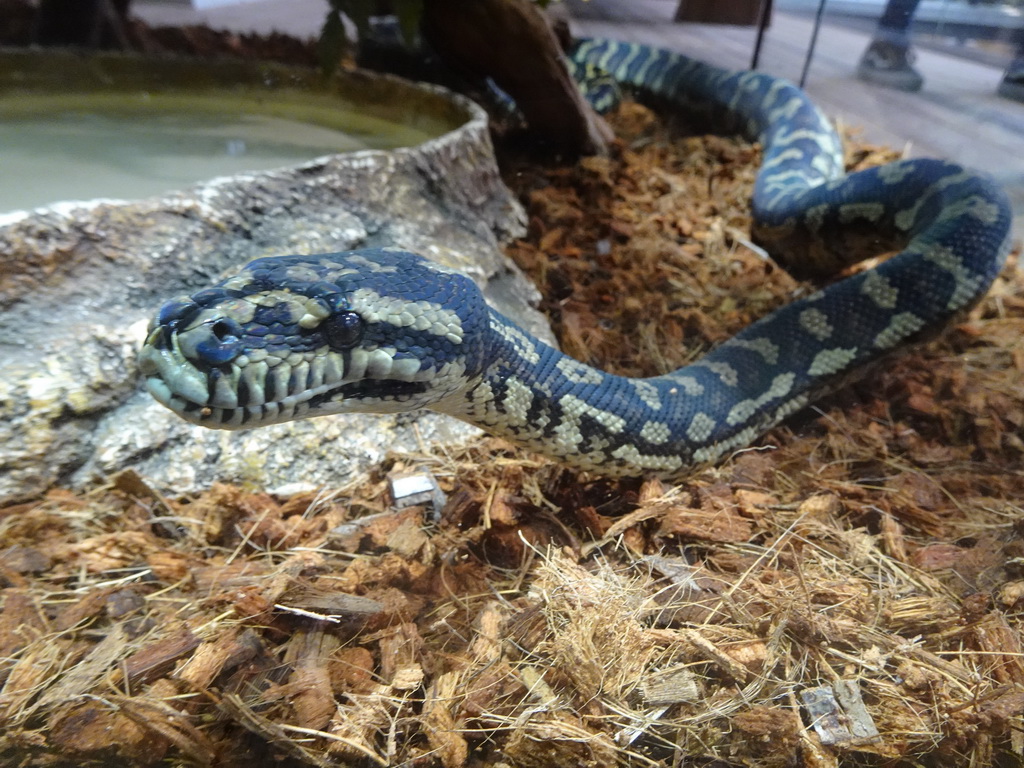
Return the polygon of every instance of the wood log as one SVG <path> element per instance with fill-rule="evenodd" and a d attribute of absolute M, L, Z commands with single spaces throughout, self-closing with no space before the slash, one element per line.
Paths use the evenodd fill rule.
<path fill-rule="evenodd" d="M 424 0 L 422 27 L 424 36 L 450 66 L 481 78 L 489 77 L 515 100 L 531 128 L 561 150 L 578 154 L 603 153 L 612 134 L 607 125 L 586 102 L 566 68 L 558 41 L 543 13 L 528 0 Z"/>

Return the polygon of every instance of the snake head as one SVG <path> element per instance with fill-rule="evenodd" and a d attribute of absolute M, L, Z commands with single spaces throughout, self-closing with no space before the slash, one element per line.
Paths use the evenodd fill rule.
<path fill-rule="evenodd" d="M 442 403 L 482 370 L 489 311 L 476 285 L 468 278 L 411 253 L 392 249 L 374 249 L 310 256 L 290 256 L 260 259 L 212 287 L 166 303 L 152 320 L 138 363 L 153 398 L 191 422 L 220 429 L 247 428 L 324 414 L 348 412 L 396 412 L 430 407 Z"/>

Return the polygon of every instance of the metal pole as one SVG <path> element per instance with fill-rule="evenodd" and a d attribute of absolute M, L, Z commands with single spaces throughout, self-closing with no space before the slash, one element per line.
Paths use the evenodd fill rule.
<path fill-rule="evenodd" d="M 755 45 L 751 60 L 750 69 L 753 70 L 757 68 L 763 41 L 772 4 L 772 0 L 762 0 L 759 14 L 757 27 L 758 27 Z"/>
<path fill-rule="evenodd" d="M 799 86 L 804 88 L 809 69 L 816 45 L 819 33 L 826 2 L 826 0 L 820 0 L 815 19 L 813 30 L 800 79 Z"/>

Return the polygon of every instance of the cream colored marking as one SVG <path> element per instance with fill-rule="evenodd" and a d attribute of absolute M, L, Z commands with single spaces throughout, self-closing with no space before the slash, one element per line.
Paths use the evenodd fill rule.
<path fill-rule="evenodd" d="M 839 218 L 840 222 L 845 224 L 861 220 L 866 220 L 870 222 L 877 222 L 884 216 L 885 210 L 885 206 L 881 203 L 873 203 L 865 202 L 863 203 L 847 203 L 839 207 Z"/>
<path fill-rule="evenodd" d="M 920 203 L 920 199 L 915 205 L 908 209 L 897 212 L 894 218 L 894 226 L 899 230 L 905 232 L 910 230 L 914 223 Z"/>
<path fill-rule="evenodd" d="M 738 373 L 732 366 L 725 362 L 707 361 L 701 361 L 693 364 L 711 371 L 717 375 L 722 383 L 728 386 L 736 386 L 738 383 Z"/>
<path fill-rule="evenodd" d="M 947 309 L 956 310 L 968 304 L 977 294 L 982 281 L 982 277 L 972 273 L 963 266 L 962 259 L 950 248 L 934 243 L 923 252 L 923 258 L 952 275 L 955 284 L 953 292 L 947 304 Z"/>
<path fill-rule="evenodd" d="M 567 453 L 573 453 L 583 438 L 580 428 L 582 417 L 585 415 L 590 417 L 609 433 L 618 435 L 624 429 L 626 422 L 622 417 L 597 408 L 572 395 L 567 395 L 558 400 L 563 414 L 561 422 L 555 429 L 555 443 L 559 448 Z"/>
<path fill-rule="evenodd" d="M 398 272 L 398 267 L 394 265 L 383 265 L 360 254 L 349 254 L 346 259 L 349 263 L 358 265 L 374 273 L 387 274 L 393 274 Z"/>
<path fill-rule="evenodd" d="M 269 377 L 273 379 L 274 386 L 273 390 L 275 394 L 275 401 L 280 401 L 290 395 L 297 394 L 289 390 L 290 375 L 291 371 L 289 366 L 285 364 L 278 364 L 270 370 Z"/>
<path fill-rule="evenodd" d="M 667 374 L 665 378 L 681 386 L 686 395 L 695 397 L 704 394 L 705 390 L 704 386 L 696 379 L 690 376 L 685 375 Z"/>
<path fill-rule="evenodd" d="M 237 391 L 235 387 L 235 382 L 229 376 L 222 376 L 217 380 L 213 397 L 209 401 L 210 405 L 223 408 L 236 408 L 238 404 Z"/>
<path fill-rule="evenodd" d="M 407 357 L 394 360 L 392 366 L 390 377 L 409 381 L 413 380 L 416 375 L 420 370 L 420 361 L 413 357 Z"/>
<path fill-rule="evenodd" d="M 687 429 L 686 434 L 691 441 L 698 444 L 703 443 L 708 439 L 717 423 L 706 414 L 702 412 L 698 412 L 693 417 L 690 424 Z"/>
<path fill-rule="evenodd" d="M 321 355 L 317 355 L 309 363 L 310 368 L 309 389 L 317 389 L 323 386 L 325 382 L 325 358 Z"/>
<path fill-rule="evenodd" d="M 726 418 L 726 423 L 732 426 L 744 423 L 760 410 L 770 401 L 780 399 L 788 395 L 792 388 L 795 378 L 795 374 L 791 372 L 777 375 L 773 380 L 770 388 L 757 398 L 740 401 L 733 406 Z"/>
<path fill-rule="evenodd" d="M 248 400 L 247 405 L 263 405 L 266 401 L 264 391 L 264 385 L 270 368 L 265 363 L 259 362 L 248 365 L 241 372 L 240 378 L 247 385 L 248 393 Z"/>
<path fill-rule="evenodd" d="M 822 134 L 820 130 L 803 128 L 791 130 L 781 130 L 774 137 L 773 144 L 780 146 L 792 143 L 801 140 L 807 140 L 812 142 L 825 149 L 826 147 L 822 145 Z M 828 138 L 828 145 L 831 146 L 831 138 Z"/>
<path fill-rule="evenodd" d="M 411 301 L 407 299 L 382 295 L 371 289 L 363 287 L 356 290 L 350 296 L 351 306 L 362 318 L 366 323 L 384 322 L 402 328 L 408 327 L 447 338 L 455 344 L 461 343 L 463 336 L 462 320 L 457 313 L 434 302 L 424 301 Z"/>
<path fill-rule="evenodd" d="M 346 373 L 346 380 L 351 381 L 358 381 L 365 378 L 369 357 L 368 351 L 362 347 L 355 347 L 349 353 L 349 369 Z"/>
<path fill-rule="evenodd" d="M 213 322 L 224 317 L 229 317 L 242 324 L 252 321 L 259 303 L 251 300 L 255 297 L 245 297 L 247 298 L 231 299 L 211 307 L 200 310 L 181 331 L 189 331 L 206 323 Z M 280 299 L 275 299 L 272 303 L 277 304 Z M 284 296 L 291 297 L 290 293 Z"/>
<path fill-rule="evenodd" d="M 656 411 L 662 408 L 662 404 L 658 388 L 651 383 L 641 380 L 631 379 L 630 382 L 639 397 L 647 406 Z"/>
<path fill-rule="evenodd" d="M 283 290 L 274 290 L 218 304 L 217 310 L 242 324 L 250 322 L 254 319 L 257 307 L 275 307 L 282 304 L 287 306 L 290 322 L 298 322 L 302 328 L 313 328 L 331 312 L 317 299 Z"/>
<path fill-rule="evenodd" d="M 829 375 L 843 370 L 857 354 L 858 348 L 835 348 L 823 350 L 816 355 L 808 370 L 809 375 L 814 376 Z"/>
<path fill-rule="evenodd" d="M 577 384 L 601 384 L 604 380 L 604 375 L 598 371 L 571 358 L 567 357 L 562 357 L 556 363 L 556 368 L 570 381 Z"/>
<path fill-rule="evenodd" d="M 512 425 L 527 425 L 528 414 L 534 398 L 534 394 L 530 388 L 515 377 L 510 377 L 506 382 L 506 392 L 502 404 L 506 412 L 506 420 Z"/>
<path fill-rule="evenodd" d="M 805 210 L 802 215 L 803 219 L 812 232 L 819 232 L 832 207 L 828 204 L 820 204 L 822 205 L 813 206 Z"/>
<path fill-rule="evenodd" d="M 298 324 L 303 328 L 308 329 L 315 328 L 320 322 L 331 314 L 330 309 L 321 302 L 313 300 L 306 303 L 305 312 L 299 319 Z"/>
<path fill-rule="evenodd" d="M 893 286 L 876 270 L 867 272 L 861 287 L 861 293 L 867 296 L 879 307 L 885 309 L 893 309 L 897 304 L 899 294 L 898 289 Z"/>
<path fill-rule="evenodd" d="M 912 334 L 924 327 L 926 323 L 922 318 L 910 312 L 903 312 L 893 316 L 888 326 L 876 336 L 873 343 L 876 348 L 883 349 L 892 348 Z"/>
<path fill-rule="evenodd" d="M 809 177 L 805 176 L 785 185 L 773 185 L 780 188 L 773 194 L 769 203 L 771 205 L 777 205 L 783 200 L 788 197 L 801 194 L 808 188 L 814 186 L 815 180 Z M 769 189 L 772 185 L 770 183 L 765 186 Z"/>
<path fill-rule="evenodd" d="M 819 340 L 823 341 L 831 337 L 834 331 L 833 326 L 829 323 L 827 315 L 819 309 L 813 308 L 809 308 L 800 313 L 799 319 L 799 323 L 804 330 Z"/>
<path fill-rule="evenodd" d="M 288 279 L 298 282 L 314 282 L 320 280 L 320 273 L 316 270 L 307 265 L 299 264 L 286 267 L 285 274 Z"/>
<path fill-rule="evenodd" d="M 655 444 L 661 444 L 668 441 L 671 434 L 669 427 L 664 422 L 649 421 L 644 424 L 640 431 L 640 436 L 650 443 Z"/>
<path fill-rule="evenodd" d="M 337 283 L 343 278 L 350 275 L 360 274 L 361 270 L 356 268 L 340 267 L 340 268 L 331 270 L 325 273 L 323 279 L 328 282 Z"/>
<path fill-rule="evenodd" d="M 501 336 L 513 347 L 515 352 L 528 364 L 535 365 L 540 359 L 536 344 L 527 334 L 515 327 L 507 324 L 492 316 L 490 320 L 491 330 Z"/>
<path fill-rule="evenodd" d="M 230 290 L 242 290 L 251 285 L 254 279 L 251 273 L 244 271 L 238 274 L 233 276 L 224 282 L 220 287 Z"/>
<path fill-rule="evenodd" d="M 233 425 L 233 427 L 237 427 L 241 426 L 243 416 L 245 415 L 245 409 L 235 409 L 231 414 L 230 419 L 221 423 Z"/>
<path fill-rule="evenodd" d="M 384 378 L 388 377 L 391 371 L 393 363 L 393 357 L 384 348 L 378 348 L 373 350 L 368 353 L 367 364 L 367 376 L 371 378 Z"/>
<path fill-rule="evenodd" d="M 736 90 L 736 95 L 733 100 L 733 103 L 736 103 L 740 97 L 742 91 L 755 91 L 759 89 L 760 83 L 760 78 L 757 72 L 747 71 L 741 74 L 737 79 L 738 87 Z"/>
<path fill-rule="evenodd" d="M 840 148 L 832 139 L 828 140 L 827 145 L 819 144 L 824 153 L 816 156 L 811 162 L 811 167 L 819 173 L 823 178 L 831 180 L 843 171 L 843 163 Z"/>
<path fill-rule="evenodd" d="M 636 83 L 643 83 L 647 82 L 647 73 L 654 65 L 658 57 L 648 54 L 642 62 L 639 70 L 633 75 L 632 80 Z"/>
<path fill-rule="evenodd" d="M 310 367 L 308 362 L 303 359 L 295 364 L 292 369 L 292 377 L 298 382 L 298 391 L 305 392 L 310 389 L 308 384 L 309 378 L 309 371 Z"/>
<path fill-rule="evenodd" d="M 964 171 L 959 173 L 951 174 L 936 181 L 918 198 L 912 207 L 898 213 L 894 219 L 896 226 L 903 231 L 909 230 L 913 224 L 921 207 L 933 197 L 947 187 L 960 183 L 971 178 L 971 174 Z"/>
<path fill-rule="evenodd" d="M 779 353 L 779 347 L 767 338 L 761 337 L 752 339 L 732 339 L 724 343 L 723 347 L 735 348 L 748 350 L 757 354 L 767 363 L 774 366 L 778 361 Z"/>
<path fill-rule="evenodd" d="M 324 273 L 324 280 L 330 283 L 340 283 L 342 279 L 351 274 L 359 274 L 363 271 L 360 267 L 350 266 L 340 266 Z"/>
<path fill-rule="evenodd" d="M 329 351 L 323 356 L 324 360 L 324 379 L 326 383 L 338 383 L 343 379 L 344 373 L 344 361 L 343 356 L 333 351 Z"/>
<path fill-rule="evenodd" d="M 442 263 L 431 257 L 425 257 L 425 266 L 434 272 L 440 275 L 459 275 L 463 277 L 467 276 L 465 272 Z M 430 245 L 425 249 L 433 256 L 442 257 L 442 255 L 449 252 L 448 249 L 442 248 L 435 245 Z"/>
<path fill-rule="evenodd" d="M 786 87 L 787 83 L 780 79 L 775 79 L 771 84 L 765 94 L 763 101 L 767 104 L 774 103 L 779 97 L 779 93 Z"/>
<path fill-rule="evenodd" d="M 709 463 L 720 457 L 727 449 L 715 444 L 715 445 L 695 450 L 692 455 L 693 463 L 698 465 L 702 464 Z"/>
<path fill-rule="evenodd" d="M 764 430 L 779 423 L 783 419 L 802 408 L 809 402 L 810 398 L 807 394 L 801 394 L 793 397 L 785 402 L 763 419 L 759 419 L 757 424 L 742 430 L 728 439 L 716 443 L 696 450 L 692 456 L 694 464 L 701 464 L 717 460 L 730 451 L 736 449 L 746 447 Z"/>
<path fill-rule="evenodd" d="M 297 297 L 294 293 L 284 290 L 277 289 L 269 291 L 250 295 L 246 299 L 256 305 L 263 307 L 275 307 L 280 304 L 290 304 L 296 301 Z"/>
<path fill-rule="evenodd" d="M 611 46 L 600 55 L 595 62 L 595 64 L 599 69 L 610 70 L 608 65 L 611 58 L 620 51 L 615 46 Z M 632 44 L 626 58 L 631 57 L 634 52 Z"/>
<path fill-rule="evenodd" d="M 675 455 L 657 456 L 640 453 L 636 446 L 627 444 L 619 447 L 612 452 L 612 456 L 646 470 L 669 472 L 677 470 L 682 467 L 682 458 Z"/>
<path fill-rule="evenodd" d="M 462 360 L 453 360 L 444 363 L 434 371 L 430 369 L 424 369 L 412 379 L 418 381 L 427 381 L 431 383 L 430 389 L 446 389 L 453 393 L 457 391 L 462 392 L 465 386 L 465 380 L 466 366 Z"/>
<path fill-rule="evenodd" d="M 805 171 L 792 169 L 790 170 L 776 173 L 767 179 L 766 188 L 771 189 L 777 189 L 781 187 L 784 191 L 788 190 L 791 186 L 804 186 L 808 184 L 808 178 Z M 795 184 L 791 183 L 795 180 Z"/>
<path fill-rule="evenodd" d="M 176 335 L 176 337 L 200 327 L 205 323 L 218 319 L 224 314 L 222 306 L 217 308 L 206 308 L 197 313 L 191 320 L 188 325 L 180 329 Z M 232 317 L 237 317 L 238 313 L 232 313 Z"/>
<path fill-rule="evenodd" d="M 979 195 L 973 195 L 945 207 L 937 218 L 938 221 L 947 220 L 964 215 L 969 215 L 988 225 L 994 224 L 998 221 L 1000 210 L 998 206 Z"/>
<path fill-rule="evenodd" d="M 906 162 L 894 162 L 879 168 L 878 173 L 879 178 L 886 184 L 896 184 L 902 182 L 913 170 L 914 166 Z"/>
<path fill-rule="evenodd" d="M 475 408 L 479 408 L 487 405 L 493 402 L 494 398 L 494 393 L 493 389 L 488 381 L 484 379 L 470 391 L 470 395 L 469 399 Z M 510 376 L 509 382 L 515 381 L 519 381 Z"/>
<path fill-rule="evenodd" d="M 672 65 L 671 62 L 660 69 L 658 73 L 652 81 L 653 89 L 655 92 L 663 88 L 665 75 Z"/>
<path fill-rule="evenodd" d="M 774 156 L 769 160 L 765 162 L 761 165 L 762 170 L 772 168 L 791 160 L 799 160 L 803 157 L 803 153 L 799 150 L 795 148 L 788 148 Z"/>
<path fill-rule="evenodd" d="M 772 123 L 776 123 L 780 120 L 789 120 L 800 111 L 801 106 L 805 103 L 803 100 L 794 96 L 788 99 L 785 103 L 778 107 L 771 109 L 768 113 L 768 120 Z"/>

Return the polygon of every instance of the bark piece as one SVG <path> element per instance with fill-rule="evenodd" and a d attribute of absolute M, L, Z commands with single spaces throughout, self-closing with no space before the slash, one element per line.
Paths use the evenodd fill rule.
<path fill-rule="evenodd" d="M 543 13 L 527 0 L 477 0 L 468 4 L 461 0 L 427 0 L 424 4 L 423 33 L 443 58 L 456 68 L 483 78 L 489 77 L 513 98 L 531 127 L 561 149 L 580 154 L 602 153 L 612 137 L 610 129 L 586 102 L 566 68 L 558 41 Z"/>

